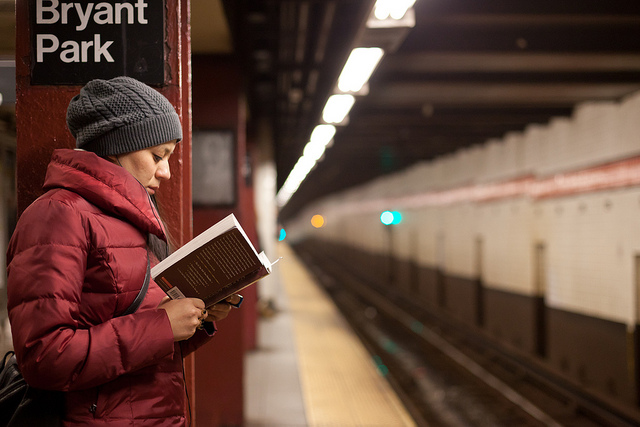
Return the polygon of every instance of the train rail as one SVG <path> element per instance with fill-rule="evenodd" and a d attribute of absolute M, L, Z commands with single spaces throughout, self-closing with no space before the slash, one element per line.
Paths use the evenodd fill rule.
<path fill-rule="evenodd" d="M 433 315 L 422 305 L 388 289 L 382 289 L 358 276 L 337 259 L 317 251 L 311 251 L 303 245 L 295 248 L 303 262 L 318 279 L 368 348 L 381 373 L 385 374 L 419 425 L 440 426 L 639 426 L 640 420 L 635 414 L 597 399 L 565 380 L 544 369 L 536 362 L 511 353 L 483 335 L 456 324 L 455 320 Z"/>

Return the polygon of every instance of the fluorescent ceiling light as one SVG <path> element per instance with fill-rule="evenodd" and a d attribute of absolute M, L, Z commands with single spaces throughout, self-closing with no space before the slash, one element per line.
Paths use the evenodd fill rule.
<path fill-rule="evenodd" d="M 335 126 L 328 124 L 322 124 L 324 125 L 319 125 L 314 128 L 310 137 L 310 141 L 316 144 L 320 144 L 325 146 L 329 144 L 336 132 Z"/>
<path fill-rule="evenodd" d="M 298 181 L 302 182 L 304 179 L 315 165 L 315 161 L 312 159 L 304 156 L 300 157 L 291 173 L 294 181 Z"/>
<path fill-rule="evenodd" d="M 323 120 L 328 123 L 342 123 L 352 107 L 355 101 L 355 96 L 348 94 L 338 94 L 330 96 L 323 110 Z"/>
<path fill-rule="evenodd" d="M 276 195 L 277 202 L 280 207 L 284 206 L 297 190 L 308 174 L 313 168 L 322 155 L 335 134 L 336 130 L 335 126 L 326 124 L 316 126 L 311 135 L 310 140 L 305 147 L 303 154 L 297 161 L 283 185 Z"/>
<path fill-rule="evenodd" d="M 283 185 L 283 186 L 278 192 L 276 196 L 276 201 L 279 207 L 283 207 L 288 202 L 291 197 L 295 192 L 297 188 L 292 190 Z"/>
<path fill-rule="evenodd" d="M 315 144 L 310 142 L 306 144 L 304 149 L 303 156 L 316 162 L 318 161 L 323 154 L 326 148 L 324 144 Z"/>
<path fill-rule="evenodd" d="M 351 53 L 342 71 L 338 80 L 338 87 L 341 92 L 358 92 L 368 80 L 384 53 L 382 49 L 377 47 L 369 48 L 355 48 Z"/>
<path fill-rule="evenodd" d="M 390 17 L 393 19 L 398 20 L 402 19 L 406 13 L 408 9 L 412 7 L 416 0 L 377 0 L 375 5 L 375 9 L 374 14 L 377 19 L 382 20 L 386 19 Z"/>
<path fill-rule="evenodd" d="M 322 124 L 315 127 L 305 148 L 303 154 L 299 159 L 276 196 L 278 204 L 281 207 L 285 205 L 293 194 L 297 191 L 300 185 L 322 156 L 327 146 L 332 140 L 336 132 L 336 127 L 331 124 Z M 372 48 L 357 48 L 352 51 L 338 80 L 338 89 L 343 92 L 357 92 L 361 90 L 373 72 L 385 52 L 380 48 L 374 47 Z M 356 100 L 351 94 L 338 94 L 330 97 L 323 111 L 323 119 L 329 123 L 342 123 Z"/>

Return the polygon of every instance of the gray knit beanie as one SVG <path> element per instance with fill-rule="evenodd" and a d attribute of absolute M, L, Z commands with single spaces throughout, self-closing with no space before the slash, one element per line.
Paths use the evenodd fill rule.
<path fill-rule="evenodd" d="M 161 144 L 175 139 L 182 140 L 182 130 L 179 117 L 171 103 L 160 93 L 143 83 L 128 77 L 117 77 L 110 80 L 97 79 L 88 82 L 70 102 L 67 112 L 67 126 L 76 140 L 76 146 L 103 156 L 115 155 L 139 150 Z"/>

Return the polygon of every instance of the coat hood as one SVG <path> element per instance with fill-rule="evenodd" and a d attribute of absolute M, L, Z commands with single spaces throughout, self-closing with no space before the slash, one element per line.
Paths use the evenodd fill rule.
<path fill-rule="evenodd" d="M 125 169 L 108 161 L 91 152 L 81 150 L 65 149 L 58 149 L 53 152 L 51 160 L 48 166 L 43 189 L 47 191 L 56 188 L 63 188 L 78 194 L 94 205 L 107 212 L 125 219 L 140 229 L 166 240 L 164 229 L 158 213 L 145 188 Z"/>

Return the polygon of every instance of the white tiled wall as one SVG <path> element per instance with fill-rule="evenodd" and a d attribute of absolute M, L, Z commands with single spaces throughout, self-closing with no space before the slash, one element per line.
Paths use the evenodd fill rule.
<path fill-rule="evenodd" d="M 636 280 L 634 259 L 640 252 L 640 189 L 634 188 L 622 191 L 597 193 L 541 203 L 539 212 L 536 216 L 539 234 L 548 245 L 547 300 L 549 305 L 573 310 L 616 320 L 634 321 L 636 309 Z"/>
<path fill-rule="evenodd" d="M 639 310 L 635 257 L 640 254 L 640 187 L 535 201 L 524 197 L 491 202 L 458 204 L 407 209 L 405 221 L 394 230 L 395 256 L 416 261 L 421 265 L 442 268 L 447 273 L 472 278 L 477 277 L 480 269 L 486 286 L 527 295 L 537 295 L 535 275 L 536 244 L 544 244 L 544 294 L 549 305 L 556 307 L 633 324 Z M 375 253 L 388 250 L 379 218 L 381 210 L 399 208 L 381 203 L 364 206 L 362 202 L 391 200 L 405 194 L 425 193 L 482 183 L 500 182 L 529 175 L 545 178 L 556 173 L 576 170 L 640 155 L 640 92 L 618 103 L 586 103 L 577 107 L 572 117 L 555 118 L 546 124 L 531 124 L 522 133 L 510 133 L 500 140 L 490 140 L 483 146 L 465 149 L 431 162 L 422 163 L 394 176 L 378 180 L 318 203 L 311 210 L 326 213 L 327 225 L 317 236 L 344 242 L 345 226 L 349 231 L 349 244 Z M 309 211 L 298 221 L 294 234 L 305 235 L 310 227 L 304 224 Z M 478 254 L 478 238 L 482 241 L 482 253 Z"/>
<path fill-rule="evenodd" d="M 531 238 L 531 200 L 520 198 L 478 206 L 477 213 L 479 220 L 479 230 L 484 242 L 482 254 L 483 273 L 483 281 L 487 286 L 527 295 L 535 295 L 536 291 L 533 282 L 533 255 L 534 243 Z"/>

